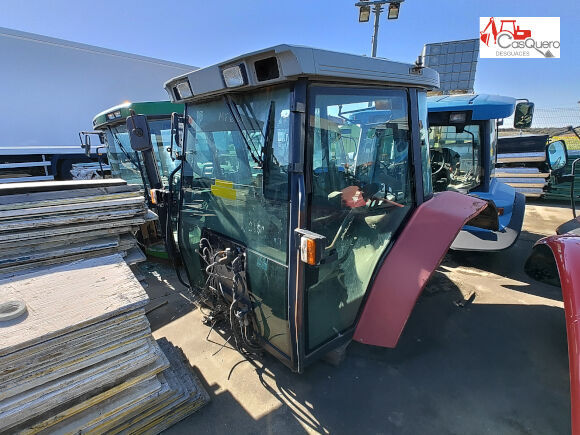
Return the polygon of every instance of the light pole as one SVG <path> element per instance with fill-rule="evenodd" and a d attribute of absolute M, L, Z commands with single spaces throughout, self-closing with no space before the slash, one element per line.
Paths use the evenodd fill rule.
<path fill-rule="evenodd" d="M 359 8 L 359 22 L 368 22 L 370 17 L 371 7 L 372 5 L 374 16 L 374 30 L 372 40 L 372 57 L 376 57 L 380 15 L 384 10 L 383 6 L 389 3 L 388 14 L 388 20 L 397 19 L 399 14 L 400 4 L 405 0 L 376 0 L 372 1 L 368 0 L 364 0 L 354 4 Z"/>

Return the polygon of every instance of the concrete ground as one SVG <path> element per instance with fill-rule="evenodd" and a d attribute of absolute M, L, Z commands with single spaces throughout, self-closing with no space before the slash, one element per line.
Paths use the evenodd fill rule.
<path fill-rule="evenodd" d="M 351 343 L 345 360 L 338 368 L 321 361 L 310 366 L 302 376 L 295 374 L 267 354 L 261 361 L 247 361 L 227 343 L 222 336 L 201 323 L 202 313 L 193 309 L 188 293 L 177 281 L 171 269 L 162 264 L 148 263 L 139 266 L 139 273 L 152 299 L 149 316 L 156 338 L 165 337 L 182 348 L 199 374 L 213 401 L 200 411 L 169 429 L 168 434 L 202 433 L 207 434 L 233 432 L 240 434 L 268 433 L 283 434 L 291 433 L 456 434 L 564 434 L 570 432 L 570 401 L 565 322 L 560 290 L 531 280 L 523 271 L 524 262 L 535 241 L 543 236 L 553 234 L 558 225 L 571 218 L 570 208 L 564 203 L 548 205 L 530 202 L 527 207 L 523 231 L 516 245 L 500 253 L 449 253 L 430 281 L 411 316 L 397 348 L 387 349 Z M 460 303 L 474 294 L 474 300 L 462 307 Z"/>

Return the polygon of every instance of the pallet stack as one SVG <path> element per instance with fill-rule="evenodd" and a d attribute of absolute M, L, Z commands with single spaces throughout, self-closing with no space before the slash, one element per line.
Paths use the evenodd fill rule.
<path fill-rule="evenodd" d="M 0 301 L 17 301 L 26 304 L 27 311 L 12 320 L 0 321 L 0 433 L 157 433 L 192 413 L 209 400 L 182 353 L 165 340 L 159 344 L 153 339 L 144 310 L 149 298 L 119 253 L 43 267 L 0 280 Z"/>
<path fill-rule="evenodd" d="M 0 276 L 36 267 L 100 256 L 118 252 L 131 264 L 146 259 L 137 245 L 134 235 L 139 225 L 156 216 L 147 210 L 140 186 L 130 185 L 119 179 L 56 182 L 0 184 Z"/>
<path fill-rule="evenodd" d="M 120 180 L 78 181 L 11 184 L 0 186 L 0 433 L 139 433 L 156 434 L 192 413 L 210 400 L 182 353 L 167 341 L 155 342 L 143 307 L 149 302 L 147 295 L 128 265 L 144 257 L 137 246 L 134 236 L 138 226 L 146 222 L 148 213 L 140 188 Z"/>

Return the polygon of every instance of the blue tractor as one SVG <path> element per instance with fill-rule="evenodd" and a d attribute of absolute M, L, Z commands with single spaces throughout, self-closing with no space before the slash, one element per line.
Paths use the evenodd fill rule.
<path fill-rule="evenodd" d="M 497 128 L 503 119 L 513 114 L 517 103 L 514 98 L 494 95 L 478 94 L 432 96 L 428 98 L 429 140 L 433 188 L 434 192 L 455 191 L 486 200 L 496 208 L 498 219 L 497 229 L 489 230 L 466 225 L 451 245 L 451 249 L 474 251 L 499 251 L 512 246 L 518 238 L 522 227 L 525 208 L 525 197 L 513 188 L 494 177 L 498 134 Z M 518 125 L 531 124 L 531 116 L 529 108 L 533 108 L 533 103 L 518 103 L 514 123 Z"/>

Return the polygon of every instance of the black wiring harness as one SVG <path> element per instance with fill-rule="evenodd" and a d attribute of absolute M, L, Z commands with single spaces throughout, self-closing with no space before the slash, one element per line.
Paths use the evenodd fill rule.
<path fill-rule="evenodd" d="M 262 348 L 257 322 L 252 308 L 252 304 L 245 276 L 246 253 L 242 248 L 238 247 L 215 250 L 209 240 L 204 237 L 199 242 L 199 253 L 205 264 L 205 271 L 207 278 L 199 296 L 199 301 L 206 307 L 210 308 L 211 312 L 206 315 L 205 323 L 211 323 L 213 327 L 217 325 L 226 325 L 230 332 L 237 350 L 244 355 L 253 354 L 261 354 Z"/>

